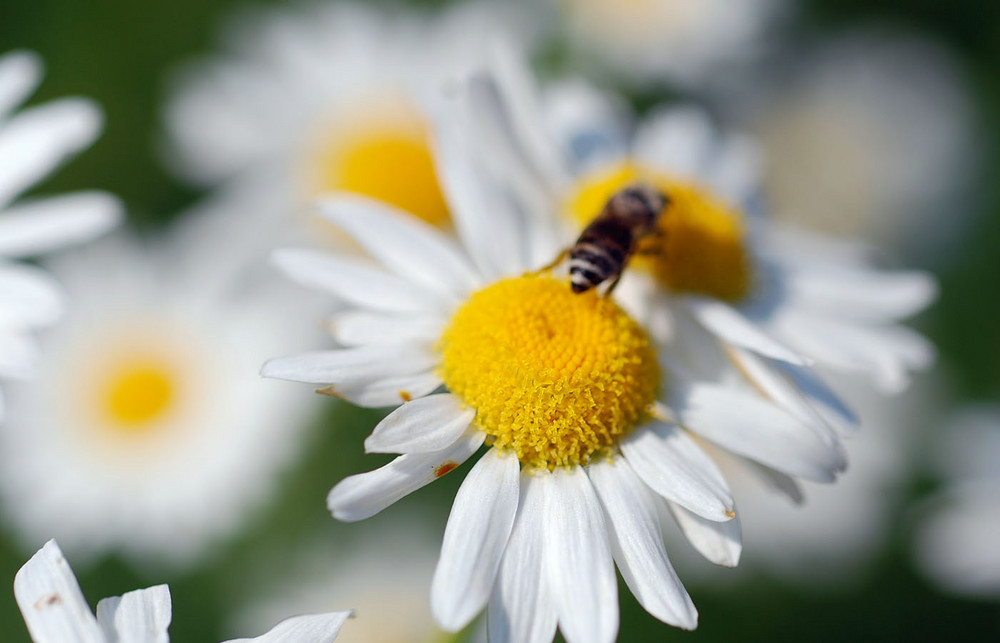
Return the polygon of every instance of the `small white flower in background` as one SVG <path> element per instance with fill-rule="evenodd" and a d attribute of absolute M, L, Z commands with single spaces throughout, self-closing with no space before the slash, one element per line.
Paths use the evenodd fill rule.
<path fill-rule="evenodd" d="M 672 201 L 660 218 L 653 257 L 635 257 L 622 285 L 621 299 L 674 355 L 684 353 L 705 378 L 720 363 L 729 372 L 733 365 L 758 388 L 799 415 L 820 415 L 838 432 L 850 431 L 856 420 L 807 367 L 813 365 L 870 377 L 881 391 L 897 392 L 907 387 L 909 370 L 926 368 L 934 358 L 933 347 L 921 336 L 896 322 L 923 309 L 936 295 L 936 283 L 927 273 L 876 270 L 869 252 L 846 241 L 832 241 L 784 226 L 760 216 L 759 152 L 747 139 L 718 133 L 704 112 L 690 107 L 655 110 L 635 127 L 618 104 L 580 83 L 554 87 L 546 102 L 562 117 L 563 127 L 550 128 L 524 68 L 508 49 L 497 49 L 492 73 L 475 76 L 463 98 L 471 124 L 470 157 L 499 193 L 514 194 L 524 215 L 535 222 L 555 218 L 578 229 L 596 217 L 611 194 L 634 181 L 646 181 L 666 193 Z"/>
<path fill-rule="evenodd" d="M 300 319 L 302 304 L 268 287 L 268 266 L 259 266 L 260 276 L 248 270 L 236 227 L 230 235 L 227 221 L 210 216 L 183 220 L 171 236 L 146 245 L 118 236 L 55 260 L 52 266 L 75 303 L 67 319 L 49 334 L 39 366 L 41 379 L 12 389 L 9 419 L 0 432 L 0 490 L 5 522 L 30 541 L 54 535 L 76 556 L 123 553 L 139 563 L 191 564 L 211 545 L 235 531 L 272 492 L 277 472 L 295 456 L 313 404 L 303 404 L 292 386 L 271 387 L 255 376 L 261 360 L 277 351 L 306 347 L 319 332 L 313 319 Z"/>
<path fill-rule="evenodd" d="M 757 54 L 767 27 L 782 4 L 781 0 L 631 0 L 624 2 L 613 0 L 548 0 L 558 6 L 560 17 L 564 23 L 576 67 L 589 70 L 605 68 L 616 76 L 654 84 L 707 85 L 726 77 Z"/>
<path fill-rule="evenodd" d="M 169 587 L 163 585 L 132 591 L 121 596 L 102 599 L 97 605 L 96 616 L 91 611 L 74 574 L 55 541 L 51 539 L 19 570 L 14 579 L 14 594 L 34 643 L 166 643 L 170 640 L 167 631 L 172 617 Z M 252 639 L 238 639 L 226 643 L 328 643 L 334 640 L 344 622 L 352 615 L 350 611 L 295 616 L 280 623 L 267 633 Z"/>
<path fill-rule="evenodd" d="M 752 84 L 745 98 L 727 106 L 733 117 L 747 124 L 767 151 L 768 169 L 764 181 L 774 218 L 818 231 L 865 239 L 887 248 L 903 250 L 923 265 L 933 265 L 953 251 L 978 204 L 969 195 L 977 174 L 981 151 L 975 144 L 972 100 L 959 64 L 947 49 L 932 41 L 881 30 L 863 29 L 846 33 L 810 52 L 800 54 L 785 72 Z"/>
<path fill-rule="evenodd" d="M 939 426 L 940 432 L 930 444 L 932 464 L 945 483 L 943 490 L 922 505 L 922 521 L 916 534 L 915 551 L 918 563 L 927 577 L 945 591 L 961 595 L 995 599 L 1000 598 L 1000 549 L 997 545 L 997 535 L 1000 531 L 1000 407 L 992 404 L 967 407 Z"/>
<path fill-rule="evenodd" d="M 663 622 L 689 629 L 696 627 L 697 611 L 669 563 L 659 525 L 670 514 L 695 548 L 714 564 L 735 566 L 741 550 L 738 518 L 728 484 L 700 444 L 710 442 L 777 475 L 831 483 L 846 464 L 836 441 L 829 441 L 805 421 L 756 396 L 663 372 L 646 332 L 611 300 L 595 293 L 573 294 L 567 278 L 527 272 L 554 258 L 561 248 L 545 227 L 524 221 L 501 200 L 487 200 L 462 148 L 468 141 L 460 116 L 440 131 L 438 162 L 456 229 L 468 255 L 442 232 L 391 206 L 355 195 L 330 195 L 320 204 L 321 215 L 351 236 L 376 261 L 306 250 L 282 250 L 275 255 L 276 264 L 297 281 L 336 296 L 350 305 L 329 326 L 341 348 L 268 361 L 263 375 L 329 386 L 322 391 L 368 407 L 400 406 L 376 426 L 365 445 L 368 452 L 403 454 L 381 469 L 345 479 L 332 489 L 327 504 L 337 519 L 363 520 L 461 465 L 487 443 L 491 448 L 474 464 L 454 500 L 431 590 L 432 613 L 443 630 L 459 631 L 487 606 L 491 641 L 550 641 L 559 627 L 568 641 L 613 641 L 619 618 L 614 563 L 643 607 Z"/>
<path fill-rule="evenodd" d="M 313 198 L 326 191 L 352 191 L 386 201 L 434 224 L 448 226 L 449 216 L 430 152 L 430 121 L 426 109 L 446 81 L 459 76 L 483 60 L 488 35 L 501 31 L 526 33 L 502 4 L 483 3 L 460 5 L 439 14 L 404 11 L 397 7 L 391 14 L 359 3 L 311 3 L 258 12 L 232 23 L 223 54 L 193 64 L 178 78 L 166 110 L 167 145 L 172 167 L 186 179 L 204 186 L 223 185 L 222 192 L 240 201 L 246 217 L 259 225 L 287 227 Z"/>
<path fill-rule="evenodd" d="M 31 52 L 13 52 L 0 57 L 0 377 L 25 378 L 33 375 L 38 348 L 31 333 L 34 329 L 50 325 L 63 314 L 64 303 L 61 290 L 54 280 L 37 267 L 17 262 L 21 258 L 39 255 L 70 244 L 91 239 L 116 224 L 120 218 L 122 207 L 115 197 L 104 192 L 86 191 L 51 197 L 30 197 L 15 201 L 19 196 L 97 138 L 102 126 L 101 111 L 92 101 L 82 98 L 65 98 L 13 112 L 32 92 L 41 80 L 42 68 L 40 60 Z M 4 406 L 0 398 L 0 418 Z"/>
<path fill-rule="evenodd" d="M 240 601 L 242 605 L 230 621 L 240 631 L 257 631 L 292 611 L 318 612 L 335 605 L 350 604 L 357 617 L 342 631 L 337 643 L 444 643 L 452 639 L 435 625 L 430 612 L 427 597 L 437 556 L 439 535 L 428 533 L 427 516 L 403 513 L 378 516 L 351 533 L 346 527 L 340 533 L 354 534 L 348 543 L 331 547 L 328 538 L 298 544 L 290 561 L 288 551 L 281 552 L 280 562 L 254 560 L 256 566 L 268 569 L 280 567 L 291 582 L 267 582 L 262 592 Z"/>

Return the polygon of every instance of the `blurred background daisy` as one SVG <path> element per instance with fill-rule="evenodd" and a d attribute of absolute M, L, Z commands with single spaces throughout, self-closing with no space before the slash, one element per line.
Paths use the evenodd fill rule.
<path fill-rule="evenodd" d="M 343 627 L 368 641 L 391 640 L 398 616 L 413 624 L 404 641 L 430 629 L 430 576 L 461 472 L 447 476 L 362 524 L 337 523 L 323 501 L 335 481 L 389 461 L 363 452 L 363 442 L 385 411 L 359 409 L 293 384 L 256 379 L 263 358 L 321 347 L 327 312 L 272 272 L 264 256 L 280 244 L 344 245 L 347 241 L 306 216 L 309 201 L 329 189 L 353 191 L 394 203 L 448 232 L 453 227 L 435 165 L 434 117 L 440 93 L 488 59 L 496 37 L 525 52 L 545 91 L 546 128 L 569 145 L 581 173 L 624 151 L 613 146 L 657 104 L 697 103 L 727 130 L 755 136 L 769 216 L 804 229 L 870 245 L 880 268 L 932 270 L 940 285 L 940 299 L 911 324 L 937 347 L 939 364 L 898 397 L 885 398 L 852 377 L 833 382 L 864 420 L 859 433 L 845 442 L 851 465 L 834 487 L 805 486 L 801 507 L 761 485 L 734 483 L 745 535 L 741 566 L 733 571 L 704 565 L 678 532 L 665 539 L 701 617 L 697 631 L 675 635 L 705 641 L 994 638 L 1000 633 L 995 577 L 989 573 L 1000 547 L 995 544 L 996 400 L 1000 394 L 1000 197 L 992 171 L 1000 146 L 999 7 L 973 0 L 946 3 L 755 0 L 557 0 L 489 3 L 471 0 L 201 0 L 156 4 L 106 0 L 98 12 L 69 0 L 41 0 L 9 8 L 0 24 L 0 242 L 4 269 L 43 279 L 51 298 L 26 300 L 0 280 L 0 339 L 37 340 L 34 381 L 3 381 L 6 415 L 0 427 L 0 569 L 8 580 L 49 538 L 58 537 L 89 597 L 112 596 L 164 582 L 171 586 L 173 639 L 198 643 L 265 631 L 289 614 L 358 608 L 358 618 Z M 7 243 L 7 223 L 59 204 L 127 213 L 124 229 L 111 238 L 50 256 L 60 238 Z M 648 615 L 622 584 L 620 640 L 659 640 L 674 630 Z M 76 112 L 78 130 L 33 117 L 34 135 L 3 147 L 24 117 L 50 115 L 53 104 Z M 12 595 L 0 603 L 0 640 L 31 640 Z M 475 640 L 483 632 L 474 624 L 455 640 Z M 621 95 L 601 104 L 604 89 Z M 606 130 L 582 129 L 598 119 Z"/>

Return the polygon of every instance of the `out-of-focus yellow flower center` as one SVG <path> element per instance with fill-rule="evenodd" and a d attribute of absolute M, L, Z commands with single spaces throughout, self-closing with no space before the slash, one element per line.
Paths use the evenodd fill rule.
<path fill-rule="evenodd" d="M 163 365 L 155 362 L 137 361 L 124 364 L 110 372 L 104 385 L 103 406 L 102 410 L 109 423 L 125 431 L 141 431 L 153 424 L 168 412 L 175 397 L 175 385 L 173 373 Z"/>
<path fill-rule="evenodd" d="M 446 224 L 450 219 L 448 208 L 439 184 L 429 143 L 430 135 L 427 123 L 417 110 L 400 99 L 387 108 L 385 100 L 373 99 L 370 109 L 345 110 L 321 138 L 315 152 L 311 192 L 315 194 L 331 191 L 349 191 L 359 193 L 393 205 L 435 225 Z"/>
<path fill-rule="evenodd" d="M 654 351 L 644 330 L 609 298 L 601 298 L 592 290 L 576 296 L 566 280 L 531 275 L 500 281 L 472 295 L 453 316 L 439 343 L 443 357 L 440 373 L 447 387 L 476 411 L 476 424 L 500 446 L 514 449 L 523 464 L 534 467 L 586 464 L 595 454 L 606 453 L 645 416 L 659 385 L 659 371 Z"/>
<path fill-rule="evenodd" d="M 752 277 L 749 260 L 744 244 L 745 233 L 740 213 L 698 185 L 650 172 L 634 164 L 627 163 L 607 171 L 583 177 L 569 199 L 566 208 L 582 227 L 594 219 L 613 194 L 630 183 L 642 181 L 652 184 L 669 196 L 670 204 L 659 218 L 657 235 L 648 237 L 640 244 L 644 254 L 633 258 L 632 265 L 648 270 L 662 287 L 673 292 L 703 294 L 730 301 L 740 300 L 749 292 Z"/>

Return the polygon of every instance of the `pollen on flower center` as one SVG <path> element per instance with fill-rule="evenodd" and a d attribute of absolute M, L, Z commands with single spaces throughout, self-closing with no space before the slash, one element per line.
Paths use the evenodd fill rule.
<path fill-rule="evenodd" d="M 526 276 L 500 281 L 472 295 L 453 316 L 439 343 L 443 357 L 440 373 L 447 387 L 475 410 L 478 426 L 501 446 L 513 448 L 524 465 L 552 467 L 587 463 L 597 452 L 607 452 L 640 421 L 654 398 L 659 382 L 659 368 L 646 332 L 609 298 L 601 298 L 593 290 L 580 295 L 573 294 L 567 282 L 549 277 Z"/>
<path fill-rule="evenodd" d="M 626 164 L 582 179 L 567 204 L 568 210 L 580 225 L 586 225 L 599 213 L 610 196 L 630 183 L 644 181 L 656 186 L 670 197 L 670 204 L 659 218 L 657 234 L 644 240 L 642 246 L 643 254 L 634 258 L 633 265 L 648 270 L 660 285 L 671 292 L 704 294 L 730 301 L 738 301 L 748 293 L 752 278 L 750 264 L 744 242 L 745 233 L 740 213 L 699 185 L 675 180 L 646 170 L 633 164 Z"/>
<path fill-rule="evenodd" d="M 405 108 L 405 100 L 392 108 L 379 107 L 380 101 L 375 100 L 373 108 L 362 113 L 350 112 L 339 116 L 333 128 L 322 136 L 312 162 L 313 192 L 318 193 L 341 190 L 359 193 L 396 206 L 434 225 L 446 224 L 450 218 L 448 207 L 439 184 L 429 143 L 430 137 L 427 125 L 414 108 Z"/>
<path fill-rule="evenodd" d="M 171 373 L 160 364 L 138 362 L 124 366 L 110 374 L 104 386 L 103 411 L 112 424 L 129 431 L 140 430 L 159 418 L 168 410 L 175 396 L 175 384 Z"/>

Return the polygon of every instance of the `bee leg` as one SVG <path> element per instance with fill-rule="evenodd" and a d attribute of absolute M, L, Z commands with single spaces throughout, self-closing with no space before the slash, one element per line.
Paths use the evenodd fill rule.
<path fill-rule="evenodd" d="M 535 276 L 550 271 L 564 260 L 570 254 L 570 249 L 563 249 L 552 262 L 534 271 L 529 272 L 525 274 Z"/>
<path fill-rule="evenodd" d="M 618 273 L 614 278 L 609 284 L 602 297 L 610 297 L 621 279 L 622 273 Z"/>

